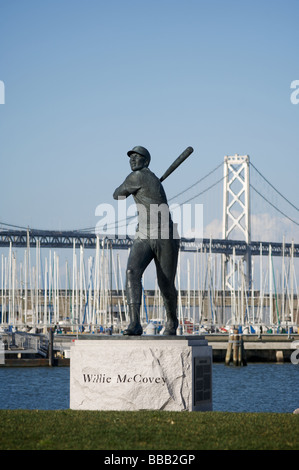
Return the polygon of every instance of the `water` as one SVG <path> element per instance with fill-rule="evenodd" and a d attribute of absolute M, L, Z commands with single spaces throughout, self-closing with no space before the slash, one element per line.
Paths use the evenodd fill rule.
<path fill-rule="evenodd" d="M 292 413 L 295 409 L 299 408 L 299 365 L 293 365 L 292 363 L 280 364 L 249 364 L 245 367 L 238 368 L 234 367 L 228 367 L 222 364 L 213 364 L 213 410 L 218 411 L 249 412 L 263 412 Z"/>
<path fill-rule="evenodd" d="M 213 411 L 244 412 L 267 412 L 292 413 L 294 409 L 299 408 L 299 365 L 288 364 L 250 364 L 246 367 L 239 368 L 227 367 L 223 364 L 213 364 Z M 41 367 L 39 368 L 0 368 L 0 409 L 43 409 L 45 410 L 69 409 L 69 367 Z"/>
<path fill-rule="evenodd" d="M 65 409 L 69 408 L 69 373 L 70 369 L 67 367 L 25 367 L 13 368 L 0 368 L 0 409 L 42 409 L 46 410 Z"/>

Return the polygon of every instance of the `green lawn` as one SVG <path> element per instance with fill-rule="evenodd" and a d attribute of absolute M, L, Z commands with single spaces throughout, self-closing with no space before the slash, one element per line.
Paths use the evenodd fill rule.
<path fill-rule="evenodd" d="M 299 415 L 287 414 L 267 413 L 181 412 L 156 412 L 150 411 L 128 412 L 81 411 L 65 410 L 50 411 L 42 410 L 0 410 L 1 431 L 0 436 L 0 449 L 29 450 L 89 450 L 213 450 L 235 450 L 239 449 L 258 450 L 299 450 Z"/>

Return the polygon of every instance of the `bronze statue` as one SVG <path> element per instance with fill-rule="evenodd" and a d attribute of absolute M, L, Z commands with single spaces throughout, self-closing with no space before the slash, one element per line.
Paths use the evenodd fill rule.
<path fill-rule="evenodd" d="M 132 195 L 136 204 L 138 212 L 138 226 L 127 264 L 126 279 L 126 293 L 129 312 L 130 324 L 123 334 L 140 336 L 143 331 L 140 321 L 140 310 L 142 290 L 141 280 L 143 273 L 153 259 L 156 266 L 158 284 L 161 291 L 166 311 L 166 323 L 163 335 L 175 335 L 178 326 L 177 311 L 177 294 L 175 283 L 179 245 L 179 240 L 174 228 L 169 209 L 165 192 L 161 182 L 166 176 L 160 179 L 148 168 L 151 158 L 149 151 L 141 146 L 136 146 L 126 154 L 130 157 L 130 164 L 132 171 L 121 185 L 115 190 L 113 195 L 114 199 L 125 198 Z M 190 148 L 189 154 L 194 150 Z M 167 175 L 173 171 L 173 167 Z"/>

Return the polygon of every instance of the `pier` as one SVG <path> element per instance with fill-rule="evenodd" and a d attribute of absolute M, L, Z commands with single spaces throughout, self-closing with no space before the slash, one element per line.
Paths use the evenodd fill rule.
<path fill-rule="evenodd" d="M 20 334 L 2 333 L 0 341 L 1 341 L 0 367 L 69 366 L 69 354 L 71 343 L 79 337 L 82 339 L 95 339 L 105 336 L 105 334 L 92 334 L 87 333 L 75 334 L 55 334 L 53 337 L 53 357 L 50 357 L 49 334 Z M 273 334 L 241 334 L 246 362 L 251 363 L 284 363 L 291 362 L 291 357 L 299 344 L 299 333 L 287 334 Z M 213 362 L 218 363 L 224 363 L 225 361 L 230 337 L 229 333 L 212 333 L 201 335 L 208 341 L 208 345 L 212 346 L 213 358 Z M 107 331 L 106 335 L 110 335 Z"/>

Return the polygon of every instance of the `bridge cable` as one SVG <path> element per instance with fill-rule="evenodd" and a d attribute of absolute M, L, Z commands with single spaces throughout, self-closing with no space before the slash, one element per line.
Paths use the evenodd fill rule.
<path fill-rule="evenodd" d="M 220 164 L 207 174 L 203 177 L 201 178 L 190 186 L 188 187 L 184 190 L 169 199 L 169 201 L 170 201 L 186 192 L 190 189 L 192 188 L 201 182 L 216 171 L 217 170 L 223 165 L 223 162 L 220 163 L 222 164 Z"/>
<path fill-rule="evenodd" d="M 10 224 L 6 223 L 0 221 L 0 225 L 3 225 L 8 227 L 12 227 L 20 229 L 24 229 L 25 230 L 29 229 L 29 227 L 25 227 L 17 225 Z"/>
<path fill-rule="evenodd" d="M 299 226 L 299 223 L 294 220 L 287 215 L 272 203 L 264 196 L 251 184 L 250 183 L 250 187 L 261 197 L 275 209 L 292 222 Z"/>
<path fill-rule="evenodd" d="M 295 209 L 298 211 L 299 211 L 299 209 L 291 202 L 276 189 L 261 173 L 250 161 L 250 164 L 257 172 L 272 188 L 287 202 Z"/>

